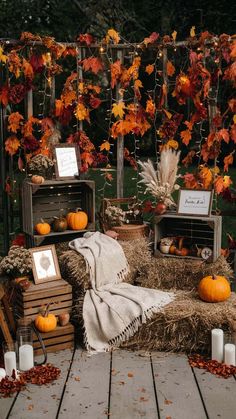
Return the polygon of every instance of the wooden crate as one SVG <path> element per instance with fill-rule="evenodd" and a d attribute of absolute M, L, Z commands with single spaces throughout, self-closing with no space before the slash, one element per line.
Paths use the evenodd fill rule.
<path fill-rule="evenodd" d="M 74 326 L 70 323 L 65 326 L 59 326 L 54 330 L 50 332 L 46 333 L 40 333 L 42 337 L 47 352 L 54 352 L 65 349 L 74 347 Z M 35 334 L 34 333 L 33 338 L 34 355 L 39 355 L 43 354 L 40 343 Z"/>
<path fill-rule="evenodd" d="M 213 253 L 213 262 L 220 256 L 221 248 L 222 220 L 221 216 L 217 216 L 213 215 L 208 217 L 194 216 L 187 215 L 187 216 L 170 213 L 166 213 L 154 218 L 154 255 L 157 256 L 173 257 L 173 255 L 161 253 L 158 248 L 160 240 L 165 237 L 184 237 L 201 248 L 206 247 L 210 248 Z M 185 256 L 185 258 L 192 257 L 194 256 Z M 180 255 L 175 257 L 181 257 Z"/>
<path fill-rule="evenodd" d="M 26 317 L 34 320 L 38 313 L 40 309 L 44 307 L 50 302 L 50 312 L 56 315 L 66 312 L 70 313 L 72 306 L 72 286 L 62 279 L 61 280 L 53 281 L 45 283 L 39 284 L 32 284 L 26 291 L 22 292 L 17 289 L 15 293 L 14 302 L 14 312 L 16 318 L 22 317 Z"/>
<path fill-rule="evenodd" d="M 83 180 L 46 180 L 43 184 L 35 185 L 26 179 L 23 184 L 22 189 L 22 206 L 23 230 L 26 234 L 28 248 L 42 244 L 47 244 L 70 240 L 82 233 L 95 230 L 95 185 L 93 181 Z M 53 220 L 53 216 L 65 216 L 69 212 L 73 212 L 76 208 L 80 208 L 88 214 L 88 225 L 86 230 L 67 230 L 64 232 L 52 232 L 45 236 L 35 234 L 34 226 L 42 219 L 50 224 Z"/>

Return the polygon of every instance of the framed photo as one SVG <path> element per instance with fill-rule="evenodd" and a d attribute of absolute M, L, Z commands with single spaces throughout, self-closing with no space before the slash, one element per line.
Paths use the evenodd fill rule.
<path fill-rule="evenodd" d="M 37 284 L 51 281 L 61 279 L 60 270 L 56 253 L 55 246 L 53 245 L 48 245 L 30 249 L 32 257 L 32 267 L 34 279 L 35 284 Z"/>
<path fill-rule="evenodd" d="M 209 216 L 211 212 L 212 200 L 212 190 L 206 190 L 184 189 L 180 189 L 179 194 L 177 213 L 181 215 L 192 215 Z"/>
<path fill-rule="evenodd" d="M 57 144 L 54 148 L 55 170 L 57 179 L 70 179 L 75 177 L 79 175 L 80 163 L 80 154 L 79 147 L 75 144 Z"/>

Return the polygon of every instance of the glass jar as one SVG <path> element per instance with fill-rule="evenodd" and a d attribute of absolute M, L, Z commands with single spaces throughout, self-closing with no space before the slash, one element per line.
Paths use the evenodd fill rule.
<path fill-rule="evenodd" d="M 32 329 L 31 326 L 22 326 L 17 329 L 17 342 L 18 346 L 19 366 L 19 370 L 24 371 L 26 371 L 34 367 L 33 341 L 32 333 Z"/>
<path fill-rule="evenodd" d="M 4 365 L 7 377 L 11 377 L 15 375 L 13 374 L 17 375 L 16 356 L 16 346 L 15 342 L 3 342 L 2 347 L 3 347 L 4 361 Z"/>

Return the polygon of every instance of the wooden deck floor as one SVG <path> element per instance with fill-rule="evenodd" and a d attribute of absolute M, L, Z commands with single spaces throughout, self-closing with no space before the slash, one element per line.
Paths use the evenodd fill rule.
<path fill-rule="evenodd" d="M 89 356 L 79 348 L 73 352 L 67 350 L 49 355 L 49 361 L 61 368 L 61 378 L 49 386 L 40 387 L 31 385 L 27 390 L 10 399 L 0 399 L 0 419 L 40 419 L 70 419 L 74 418 L 93 419 L 134 419 L 138 418 L 157 419 L 234 419 L 236 415 L 236 381 L 234 377 L 226 379 L 216 377 L 201 370 L 191 368 L 185 355 L 154 352 L 150 355 L 142 352 L 135 353 L 123 351 L 117 351 Z"/>

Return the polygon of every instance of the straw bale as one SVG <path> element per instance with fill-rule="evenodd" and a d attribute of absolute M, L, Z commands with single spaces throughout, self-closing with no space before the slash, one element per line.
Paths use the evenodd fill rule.
<path fill-rule="evenodd" d="M 142 349 L 149 351 L 155 350 L 172 351 L 182 351 L 193 352 L 198 351 L 205 352 L 209 352 L 210 346 L 210 331 L 214 328 L 222 327 L 225 330 L 230 330 L 232 322 L 236 315 L 236 294 L 232 293 L 230 298 L 227 301 L 219 303 L 208 303 L 201 301 L 196 293 L 183 291 L 177 291 L 175 300 L 166 307 L 145 324 L 143 324 L 135 335 L 120 346 L 123 348 L 135 350 Z"/>

